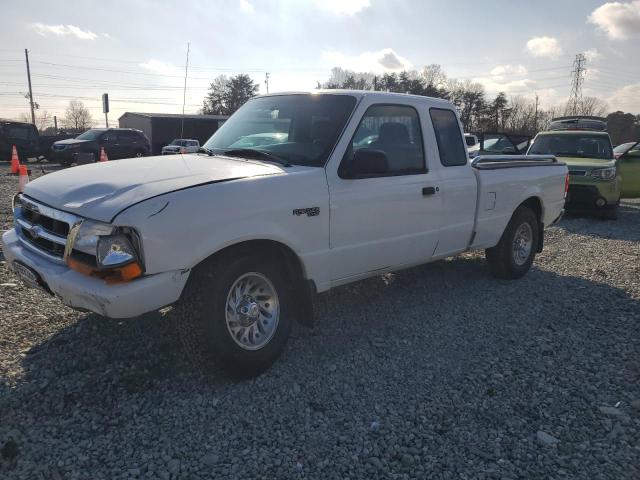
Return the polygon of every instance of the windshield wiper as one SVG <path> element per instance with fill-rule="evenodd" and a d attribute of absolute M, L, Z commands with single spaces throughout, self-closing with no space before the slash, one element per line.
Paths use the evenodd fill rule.
<path fill-rule="evenodd" d="M 204 147 L 200 147 L 197 153 L 205 153 L 209 155 L 209 156 L 213 156 L 214 154 L 215 153 L 211 150 Z"/>
<path fill-rule="evenodd" d="M 285 167 L 291 167 L 292 165 L 284 159 L 268 151 L 251 148 L 237 148 L 223 151 L 223 155 L 245 157 L 250 158 L 261 158 L 272 161 L 281 165 Z"/>

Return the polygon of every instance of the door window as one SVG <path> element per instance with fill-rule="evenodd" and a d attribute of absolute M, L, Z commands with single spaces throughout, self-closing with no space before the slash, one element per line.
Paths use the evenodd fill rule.
<path fill-rule="evenodd" d="M 343 160 L 343 165 L 351 160 L 357 151 L 366 149 L 380 151 L 385 154 L 388 166 L 388 172 L 384 175 L 404 175 L 422 173 L 426 172 L 423 142 L 418 113 L 413 107 L 400 105 L 374 105 L 369 108 L 364 115 L 352 139 L 352 143 Z"/>
<path fill-rule="evenodd" d="M 462 139 L 462 135 L 456 115 L 452 110 L 431 108 L 430 113 L 437 142 L 441 162 L 443 166 L 459 166 L 467 164 L 468 154 Z"/>

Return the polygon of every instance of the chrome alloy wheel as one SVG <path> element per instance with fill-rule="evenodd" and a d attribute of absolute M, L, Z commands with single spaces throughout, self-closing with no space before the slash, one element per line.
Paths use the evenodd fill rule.
<path fill-rule="evenodd" d="M 233 283 L 227 296 L 225 316 L 227 328 L 234 341 L 242 348 L 248 350 L 257 350 L 264 347 L 272 338 L 278 325 L 280 311 L 279 302 L 276 290 L 270 280 L 261 273 L 250 272 L 241 276 Z"/>
<path fill-rule="evenodd" d="M 518 266 L 524 265 L 527 261 L 531 253 L 533 245 L 533 231 L 531 227 L 528 223 L 522 223 L 515 232 L 512 248 L 512 253 L 514 261 Z"/>

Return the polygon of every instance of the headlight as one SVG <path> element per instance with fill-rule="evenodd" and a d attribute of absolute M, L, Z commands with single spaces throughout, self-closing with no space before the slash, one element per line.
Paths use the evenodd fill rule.
<path fill-rule="evenodd" d="M 127 238 L 121 234 L 103 237 L 98 238 L 97 253 L 97 262 L 99 267 L 104 268 L 120 267 L 133 262 L 137 260 L 137 255 L 133 247 Z"/>
<path fill-rule="evenodd" d="M 603 168 L 592 170 L 591 175 L 592 177 L 605 180 L 610 180 L 616 178 L 616 167 L 606 167 L 608 168 Z"/>
<path fill-rule="evenodd" d="M 113 234 L 115 229 L 112 225 L 88 220 L 83 220 L 79 225 L 77 232 L 74 234 L 70 232 L 70 236 L 73 235 L 71 248 L 94 257 L 97 255 L 97 248 L 99 237 L 106 236 Z"/>
<path fill-rule="evenodd" d="M 143 272 L 142 262 L 138 252 L 139 243 L 138 238 L 133 229 L 112 226 L 104 223 L 89 220 L 85 220 L 73 226 L 68 236 L 65 252 L 65 261 L 72 269 L 91 276 L 102 278 L 108 283 L 115 283 L 131 280 L 140 276 Z"/>

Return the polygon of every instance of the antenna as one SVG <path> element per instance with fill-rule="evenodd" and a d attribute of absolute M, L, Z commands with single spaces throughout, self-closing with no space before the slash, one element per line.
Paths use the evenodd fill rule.
<path fill-rule="evenodd" d="M 572 88 L 569 100 L 565 110 L 565 115 L 578 115 L 580 112 L 580 108 L 582 101 L 582 86 L 584 82 L 584 78 L 586 71 L 586 57 L 584 53 L 578 53 L 574 61 L 572 73 Z"/>
<path fill-rule="evenodd" d="M 265 81 L 266 89 L 266 93 L 269 94 L 269 78 L 270 74 L 271 73 L 267 72 L 265 74 Z"/>
<path fill-rule="evenodd" d="M 180 138 L 184 138 L 184 116 L 185 112 L 186 94 L 187 82 L 188 68 L 189 60 L 190 44 L 188 41 L 187 48 L 186 60 L 185 69 L 185 75 L 184 84 L 183 97 L 182 114 L 181 127 L 181 131 Z"/>

